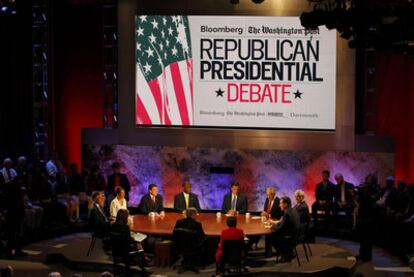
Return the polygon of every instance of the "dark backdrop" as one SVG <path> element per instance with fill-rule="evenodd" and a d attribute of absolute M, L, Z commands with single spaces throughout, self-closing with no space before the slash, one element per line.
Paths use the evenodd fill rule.
<path fill-rule="evenodd" d="M 32 73 L 31 16 L 31 1 L 17 1 L 18 7 L 18 13 L 15 15 L 0 15 L 0 134 L 0 158 L 7 156 L 15 157 L 19 155 L 32 153 L 33 124 Z"/>

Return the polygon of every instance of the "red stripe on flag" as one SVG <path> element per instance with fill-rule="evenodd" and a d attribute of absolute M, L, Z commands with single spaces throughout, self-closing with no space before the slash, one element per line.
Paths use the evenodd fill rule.
<path fill-rule="evenodd" d="M 182 124 L 184 126 L 188 126 L 190 123 L 189 119 L 189 115 L 183 87 L 181 75 L 179 67 L 177 63 L 171 63 L 170 66 L 173 84 L 179 110 L 181 118 Z"/>
<path fill-rule="evenodd" d="M 136 116 L 137 116 L 136 120 L 138 123 L 139 124 L 151 125 L 152 123 L 150 118 L 142 101 L 138 95 L 136 97 Z"/>
<path fill-rule="evenodd" d="M 159 115 L 161 124 L 170 125 L 171 125 L 171 121 L 167 112 L 166 108 L 166 104 L 162 105 L 162 95 L 160 87 L 160 84 L 157 78 L 155 79 L 154 79 L 148 83 L 150 89 L 156 103 L 157 108 Z M 164 109 L 164 122 L 162 119 L 162 112 Z"/>
<path fill-rule="evenodd" d="M 191 101 L 191 106 L 193 118 L 192 119 L 194 123 L 194 104 L 193 87 L 193 71 L 192 60 L 191 58 L 186 60 L 187 69 L 190 85 L 189 83 L 190 87 Z"/>

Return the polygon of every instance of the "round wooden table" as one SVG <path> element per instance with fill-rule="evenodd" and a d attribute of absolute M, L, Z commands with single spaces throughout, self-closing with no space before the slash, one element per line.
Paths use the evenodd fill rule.
<path fill-rule="evenodd" d="M 133 218 L 133 226 L 130 230 L 137 232 L 154 235 L 172 235 L 175 224 L 178 219 L 183 218 L 182 213 L 166 213 L 164 217 L 152 217 L 144 215 L 135 215 Z M 206 235 L 212 237 L 217 237 L 221 235 L 221 231 L 227 228 L 226 222 L 227 216 L 223 214 L 219 217 L 211 213 L 200 213 L 196 218 L 196 220 L 202 223 L 203 229 Z M 244 215 L 237 215 L 237 227 L 243 230 L 245 235 L 249 236 L 270 234 L 271 230 L 265 227 L 260 218 L 253 216 L 247 217 Z"/>

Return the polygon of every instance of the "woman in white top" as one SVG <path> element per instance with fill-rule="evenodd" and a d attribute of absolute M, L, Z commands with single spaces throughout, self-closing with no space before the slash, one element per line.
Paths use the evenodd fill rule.
<path fill-rule="evenodd" d="M 117 216 L 117 214 L 120 209 L 124 209 L 127 210 L 127 201 L 125 198 L 125 190 L 121 187 L 117 187 L 116 190 L 116 197 L 111 201 L 110 206 L 110 216 L 112 220 L 116 220 L 115 219 Z"/>

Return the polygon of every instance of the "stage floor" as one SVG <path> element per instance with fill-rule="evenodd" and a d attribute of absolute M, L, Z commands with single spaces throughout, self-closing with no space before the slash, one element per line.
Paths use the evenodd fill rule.
<path fill-rule="evenodd" d="M 77 233 L 72 235 L 64 236 L 35 243 L 25 246 L 24 250 L 28 252 L 29 256 L 13 260 L 0 259 L 0 267 L 11 265 L 15 270 L 15 277 L 44 277 L 53 271 L 59 271 L 65 276 L 70 276 L 74 273 L 80 273 L 84 277 L 96 277 L 104 270 L 112 270 L 111 259 L 103 253 L 100 242 L 97 242 L 95 249 L 90 257 L 85 256 L 90 242 L 90 233 Z M 339 277 L 342 273 L 322 271 L 335 262 L 335 266 L 344 266 L 340 272 L 346 271 L 350 273 L 355 266 L 355 261 L 353 257 L 358 251 L 359 243 L 351 241 L 317 237 L 317 244 L 311 245 L 314 255 L 308 263 L 299 248 L 299 254 L 303 265 L 299 269 L 295 259 L 289 264 L 274 265 L 273 259 L 263 259 L 263 243 L 259 243 L 259 249 L 252 252 L 250 258 L 252 275 L 259 276 L 330 276 Z M 414 271 L 396 257 L 378 247 L 374 247 L 372 263 L 356 264 L 356 271 L 366 277 L 408 277 L 414 276 Z M 152 267 L 153 276 L 159 277 L 168 276 L 178 276 L 171 268 L 160 268 Z M 212 276 L 214 272 L 214 265 L 210 265 L 198 275 L 190 273 L 185 273 L 180 276 Z M 65 263 L 61 262 L 63 255 L 58 253 L 64 253 L 68 258 Z M 60 258 L 55 260 L 50 258 Z"/>
<path fill-rule="evenodd" d="M 301 263 L 300 268 L 295 258 L 289 263 L 275 264 L 275 258 L 265 258 L 263 254 L 264 250 L 263 240 L 262 239 L 257 248 L 250 252 L 248 258 L 248 269 L 251 273 L 250 276 L 274 276 L 275 272 L 280 276 L 317 276 L 325 275 L 328 276 L 349 276 L 355 270 L 356 262 L 352 253 L 341 247 L 321 243 L 311 244 L 313 255 L 307 262 L 302 247 L 298 247 L 298 251 Z M 54 240 L 31 245 L 25 249 L 35 252 L 40 251 L 44 252 L 44 256 L 49 263 L 59 262 L 63 262 L 65 266 L 75 271 L 81 272 L 93 271 L 97 272 L 107 270 L 112 272 L 112 262 L 110 257 L 103 252 L 100 240 L 97 240 L 94 249 L 90 256 L 86 256 L 87 251 L 91 240 L 89 233 L 81 233 L 74 235 L 60 238 L 60 241 Z M 179 275 L 170 267 L 154 267 L 148 268 L 153 272 L 154 276 L 194 276 L 193 272 L 186 272 Z M 215 265 L 212 264 L 201 270 L 199 276 L 212 276 L 215 272 Z"/>

